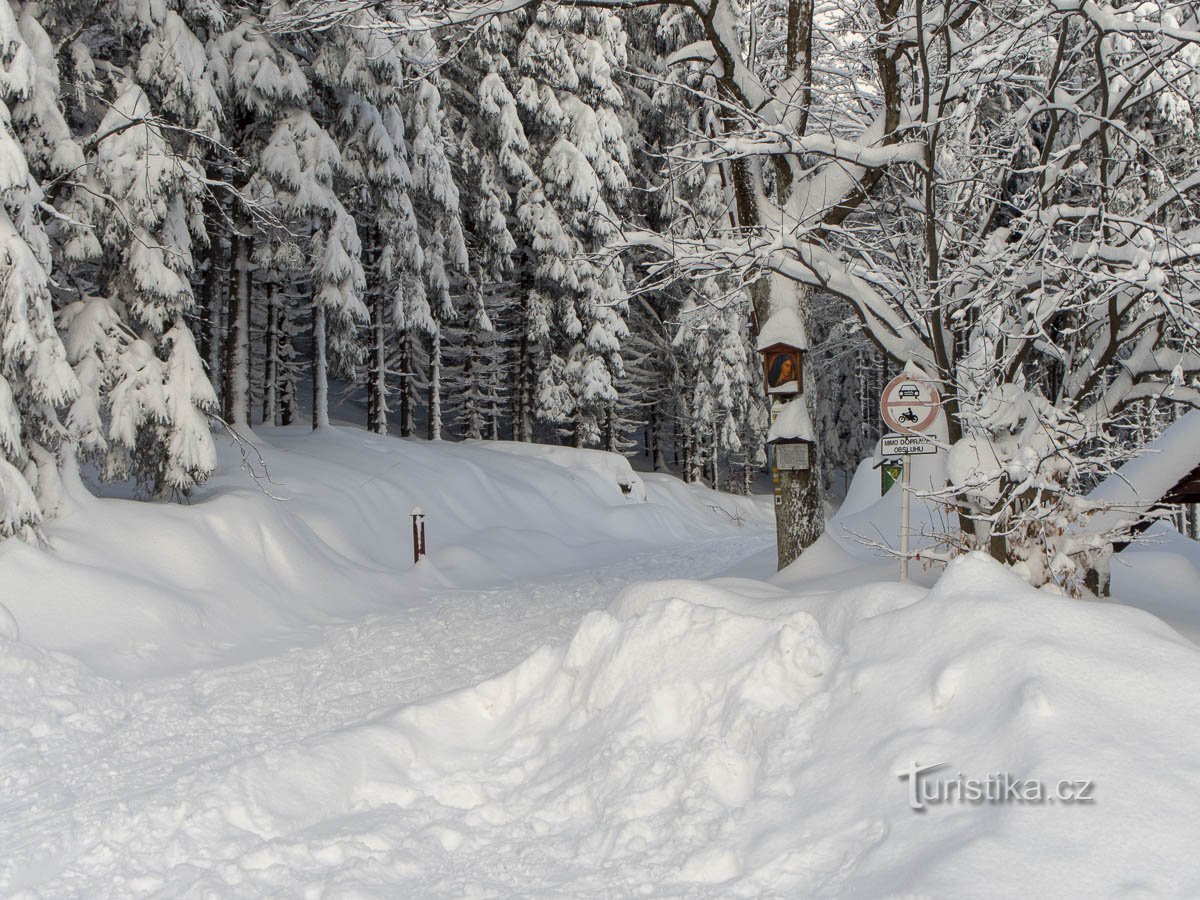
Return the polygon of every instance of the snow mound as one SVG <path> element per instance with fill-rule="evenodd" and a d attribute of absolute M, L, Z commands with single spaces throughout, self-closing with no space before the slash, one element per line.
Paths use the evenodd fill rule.
<path fill-rule="evenodd" d="M 1111 559 L 1112 593 L 1120 602 L 1146 610 L 1163 619 L 1194 641 L 1200 643 L 1200 543 L 1181 535 L 1168 521 L 1157 521 L 1135 542 Z"/>
<path fill-rule="evenodd" d="M 573 470 L 577 476 L 588 479 L 601 492 L 617 487 L 625 498 L 633 502 L 645 502 L 647 498 L 646 488 L 640 476 L 635 473 L 626 457 L 617 454 L 591 449 L 507 441 L 467 441 L 465 446 L 500 453 L 504 453 L 532 458 Z"/>
<path fill-rule="evenodd" d="M 171 868 L 161 853 L 146 855 L 163 891 L 256 894 L 371 885 L 409 896 L 669 894 L 701 897 L 930 894 L 943 896 L 1016 895 L 1033 883 L 1048 893 L 1198 895 L 1200 872 L 1193 844 L 1200 775 L 1190 756 L 1200 737 L 1200 652 L 1156 619 L 1136 609 L 1050 598 L 978 555 L 953 563 L 933 590 L 883 584 L 806 598 L 760 584 L 753 594 L 739 593 L 736 583 L 670 582 L 633 588 L 607 611 L 589 614 L 566 646 L 543 647 L 506 674 L 438 699 L 250 759 L 184 804 L 113 827 L 128 847 L 166 841 L 187 864 Z M 1093 782 L 1095 804 L 944 804 L 915 812 L 901 774 L 916 764 L 946 763 L 945 778 L 1005 773 L 1054 785 L 1064 779 Z M 179 823 L 205 822 L 200 843 Z"/>

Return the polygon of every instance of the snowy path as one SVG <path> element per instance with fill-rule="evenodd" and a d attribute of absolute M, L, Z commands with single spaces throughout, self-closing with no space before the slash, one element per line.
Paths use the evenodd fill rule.
<path fill-rule="evenodd" d="M 36 689 L 52 697 L 45 721 L 23 723 L 29 739 L 0 752 L 4 772 L 20 774 L 0 778 L 5 797 L 0 802 L 0 892 L 31 888 L 55 895 L 70 893 L 93 895 L 105 884 L 115 895 L 164 887 L 153 871 L 174 868 L 173 888 L 204 885 L 213 868 L 240 852 L 224 841 L 229 810 L 206 809 L 196 798 L 244 761 L 371 717 L 373 713 L 439 695 L 507 670 L 543 644 L 566 640 L 587 611 L 605 607 L 629 581 L 652 578 L 711 577 L 762 551 L 770 538 L 759 534 L 661 549 L 575 575 L 485 591 L 449 590 L 393 613 L 299 633 L 274 655 L 248 663 L 123 684 L 102 679 L 65 658 L 16 660 L 1 676 L 1 688 L 38 678 Z M 146 881 L 123 881 L 142 870 Z"/>

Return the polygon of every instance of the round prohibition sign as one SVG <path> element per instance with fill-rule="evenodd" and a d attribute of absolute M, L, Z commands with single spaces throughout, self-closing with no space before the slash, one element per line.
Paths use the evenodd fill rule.
<path fill-rule="evenodd" d="M 891 380 L 882 392 L 880 403 L 881 416 L 886 424 L 895 431 L 904 434 L 922 434 L 933 424 L 940 410 L 940 397 L 936 389 L 930 382 L 918 380 L 908 375 L 899 375 Z"/>

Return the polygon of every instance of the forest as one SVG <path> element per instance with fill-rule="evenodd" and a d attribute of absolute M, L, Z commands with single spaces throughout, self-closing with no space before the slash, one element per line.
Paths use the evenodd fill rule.
<path fill-rule="evenodd" d="M 36 541 L 58 507 L 62 472 L 85 466 L 161 501 L 184 500 L 215 468 L 214 435 L 246 436 L 255 426 L 343 421 L 405 436 L 560 443 L 642 455 L 646 467 L 743 493 L 765 476 L 772 409 L 763 389 L 757 339 L 774 321 L 805 349 L 802 434 L 813 442 L 815 477 L 787 481 L 777 504 L 783 564 L 819 535 L 825 510 L 879 439 L 878 393 L 891 375 L 910 370 L 939 385 L 948 479 L 927 496 L 948 511 L 943 557 L 982 548 L 1031 580 L 1075 590 L 1098 571 L 1138 517 L 1106 515 L 1086 494 L 1200 399 L 1200 304 L 1197 297 L 1200 20 L 1194 2 L 903 0 L 596 0 L 574 3 L 487 0 L 227 2 L 220 0 L 0 0 L 0 536 Z"/>

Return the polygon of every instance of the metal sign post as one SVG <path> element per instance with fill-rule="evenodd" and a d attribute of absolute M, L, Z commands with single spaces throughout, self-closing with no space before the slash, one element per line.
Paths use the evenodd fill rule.
<path fill-rule="evenodd" d="M 937 452 L 933 441 L 922 434 L 932 426 L 940 411 L 940 397 L 932 383 L 905 374 L 895 377 L 885 388 L 879 401 L 882 420 L 898 434 L 886 435 L 881 442 L 881 450 L 886 455 L 902 455 L 901 490 L 901 519 L 899 539 L 900 569 L 899 576 L 901 581 L 907 581 L 909 573 L 911 495 L 911 455 Z"/>
<path fill-rule="evenodd" d="M 909 556 L 909 531 L 911 498 L 910 487 L 911 469 L 910 454 L 903 454 L 901 487 L 902 491 L 901 503 L 900 554 L 900 567 L 899 578 L 903 582 L 908 580 Z"/>

